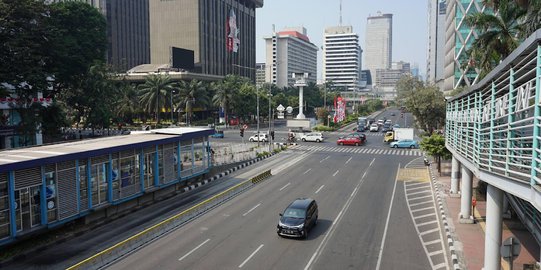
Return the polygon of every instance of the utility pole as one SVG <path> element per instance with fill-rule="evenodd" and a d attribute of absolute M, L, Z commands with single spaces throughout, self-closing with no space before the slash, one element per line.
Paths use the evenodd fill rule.
<path fill-rule="evenodd" d="M 260 132 L 260 128 L 259 111 L 259 90 L 260 89 L 256 88 L 256 92 L 257 108 L 257 134 L 258 148 L 260 145 L 260 138 L 259 136 Z"/>
<path fill-rule="evenodd" d="M 271 87 L 269 83 L 269 92 L 268 96 L 269 102 L 269 113 L 268 115 L 269 119 L 268 130 L 269 148 L 269 153 L 272 152 L 272 148 L 271 150 L 272 144 L 271 127 L 271 121 L 273 120 L 271 117 L 271 96 L 272 98 Z"/>

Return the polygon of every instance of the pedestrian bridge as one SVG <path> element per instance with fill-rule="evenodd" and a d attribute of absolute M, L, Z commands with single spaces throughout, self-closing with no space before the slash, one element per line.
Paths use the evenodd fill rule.
<path fill-rule="evenodd" d="M 448 100 L 447 105 L 446 130 L 446 146 L 453 153 L 451 193 L 458 194 L 458 181 L 461 180 L 461 222 L 468 222 L 471 218 L 472 175 L 487 183 L 487 206 L 484 269 L 500 269 L 500 251 L 502 227 L 502 213 L 511 205 L 540 244 L 541 234 L 541 167 L 541 146 L 540 141 L 541 115 L 540 92 L 541 64 L 541 29 L 525 40 L 525 41 L 481 81 L 464 92 Z"/>

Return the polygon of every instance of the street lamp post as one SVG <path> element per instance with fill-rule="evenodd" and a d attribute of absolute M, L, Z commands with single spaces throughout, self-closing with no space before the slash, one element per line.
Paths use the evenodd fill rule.
<path fill-rule="evenodd" d="M 270 91 L 270 86 L 269 88 L 269 92 L 268 96 L 269 102 L 269 115 L 268 113 L 269 121 L 268 129 L 269 143 L 269 153 L 272 151 L 271 146 L 272 148 L 272 143 L 271 128 L 271 124 L 272 120 L 271 115 L 271 101 L 272 93 Z"/>
<path fill-rule="evenodd" d="M 171 90 L 171 94 L 170 98 L 171 104 L 171 125 L 175 124 L 174 123 L 173 108 L 173 94 L 176 92 L 173 90 Z"/>
<path fill-rule="evenodd" d="M 257 134 L 258 148 L 260 145 L 260 135 L 259 137 L 260 132 L 260 128 L 259 111 L 259 90 L 260 89 L 256 88 L 256 92 L 257 108 Z"/>

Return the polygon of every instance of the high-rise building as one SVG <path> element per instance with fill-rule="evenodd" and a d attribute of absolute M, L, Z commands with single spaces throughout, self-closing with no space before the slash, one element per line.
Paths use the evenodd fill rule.
<path fill-rule="evenodd" d="M 428 0 L 429 21 L 428 26 L 429 30 L 428 35 L 427 70 L 427 81 L 431 83 L 437 83 L 443 86 L 445 49 L 445 34 L 446 30 L 445 27 L 447 4 L 447 0 Z"/>
<path fill-rule="evenodd" d="M 324 35 L 323 56 L 323 80 L 326 82 L 332 82 L 335 87 L 341 88 L 347 91 L 357 91 L 361 82 L 361 64 L 362 50 L 359 44 L 359 38 L 357 34 L 353 32 L 352 26 L 333 26 L 325 29 Z"/>
<path fill-rule="evenodd" d="M 447 93 L 459 87 L 468 87 L 478 82 L 478 73 L 475 68 L 468 64 L 470 60 L 466 52 L 470 48 L 472 43 L 478 36 L 477 31 L 473 28 L 464 23 L 465 17 L 470 14 L 487 12 L 482 0 L 448 0 L 447 5 L 446 32 L 445 57 L 444 78 L 444 91 Z"/>
<path fill-rule="evenodd" d="M 379 11 L 376 16 L 369 16 L 367 21 L 365 41 L 364 62 L 364 68 L 370 70 L 373 78 L 377 77 L 376 70 L 379 69 L 388 69 L 391 67 L 392 57 L 392 14 L 383 14 Z"/>
<path fill-rule="evenodd" d="M 318 47 L 309 40 L 305 27 L 293 27 L 291 28 L 286 28 L 279 32 L 274 32 L 271 37 L 265 37 L 266 45 L 266 81 L 281 87 L 286 87 L 294 84 L 296 80 L 292 77 L 292 73 L 309 73 L 307 81 L 312 82 L 316 82 L 317 78 L 317 55 Z"/>
<path fill-rule="evenodd" d="M 180 0 L 158 1 L 149 1 L 150 39 L 150 60 L 152 64 L 162 64 L 171 62 L 171 47 L 176 47 L 194 51 L 195 71 L 205 74 L 220 75 L 235 74 L 250 78 L 255 82 L 255 18 L 256 14 L 255 9 L 263 6 L 263 0 Z"/>
<path fill-rule="evenodd" d="M 376 92 L 383 100 L 394 100 L 397 95 L 396 89 L 396 85 L 402 76 L 406 75 L 411 74 L 411 65 L 407 62 L 400 61 L 398 62 L 393 62 L 390 69 L 377 69 L 376 74 L 376 83 L 377 87 Z"/>
<path fill-rule="evenodd" d="M 119 71 L 125 71 L 142 64 L 146 64 L 150 63 L 150 47 L 149 24 L 149 0 L 108 0 L 106 4 L 107 32 L 108 44 L 107 61 Z"/>
<path fill-rule="evenodd" d="M 266 64 L 264 63 L 256 63 L 256 87 L 259 88 L 266 82 L 265 75 L 266 77 L 265 71 L 266 73 Z"/>

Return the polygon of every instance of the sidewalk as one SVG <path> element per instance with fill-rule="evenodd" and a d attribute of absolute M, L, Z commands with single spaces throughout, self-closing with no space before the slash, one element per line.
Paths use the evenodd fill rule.
<path fill-rule="evenodd" d="M 480 194 L 476 192 L 479 180 L 474 178 L 473 185 L 477 203 L 474 214 L 476 222 L 475 224 L 463 224 L 459 223 L 460 201 L 460 197 L 453 197 L 449 196 L 449 192 L 451 184 L 450 174 L 451 170 L 451 163 L 442 163 L 442 172 L 441 177 L 437 171 L 437 163 L 432 163 L 433 171 L 436 177 L 436 182 L 441 192 L 449 227 L 453 240 L 452 245 L 457 253 L 460 269 L 479 270 L 483 268 L 484 264 L 484 242 L 486 203 L 485 194 Z M 534 238 L 517 217 L 512 218 L 503 220 L 502 242 L 509 237 L 512 236 L 520 240 L 522 245 L 520 255 L 513 261 L 513 270 L 532 269 L 537 269 L 532 266 L 539 261 L 540 249 Z M 502 259 L 502 269 L 506 270 L 510 269 L 508 262 Z"/>

